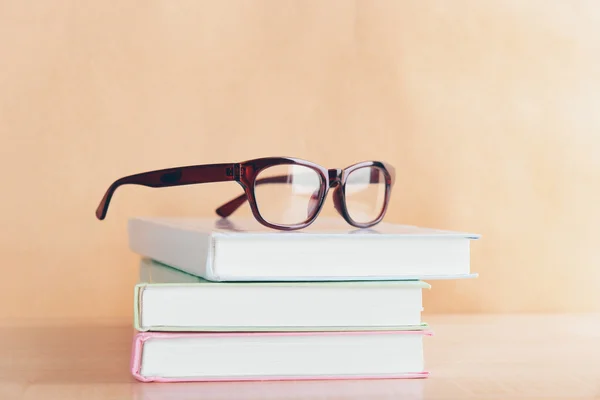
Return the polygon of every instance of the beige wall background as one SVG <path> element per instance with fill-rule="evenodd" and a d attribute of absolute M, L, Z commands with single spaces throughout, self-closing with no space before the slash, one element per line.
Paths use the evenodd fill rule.
<path fill-rule="evenodd" d="M 259 156 L 286 155 L 309 159 L 333 168 L 368 159 L 385 159 L 397 166 L 398 180 L 387 221 L 477 232 L 484 236 L 473 246 L 473 268 L 481 278 L 466 282 L 435 282 L 426 296 L 426 312 L 499 312 L 600 311 L 600 7 L 589 1 L 276 1 L 126 1 L 112 2 L 61 0 L 46 2 L 0 0 L 0 114 L 2 190 L 0 210 L 0 317 L 130 317 L 133 285 L 136 278 L 137 257 L 127 249 L 126 218 L 137 215 L 211 215 L 219 203 L 240 192 L 235 183 L 164 189 L 127 187 L 117 193 L 106 221 L 96 221 L 94 211 L 108 185 L 118 177 L 145 170 L 190 164 L 238 161 Z"/>

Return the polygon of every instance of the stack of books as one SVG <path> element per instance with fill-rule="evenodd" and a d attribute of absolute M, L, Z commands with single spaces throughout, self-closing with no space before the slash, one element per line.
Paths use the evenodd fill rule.
<path fill-rule="evenodd" d="M 134 324 L 137 331 L 133 343 L 131 369 L 139 381 L 191 381 L 379 378 L 423 378 L 428 376 L 424 358 L 424 337 L 431 334 L 430 327 L 422 319 L 422 290 L 429 287 L 429 280 L 473 277 L 470 268 L 470 243 L 478 235 L 393 224 L 383 222 L 370 229 L 354 229 L 341 220 L 322 218 L 306 229 L 288 232 L 269 230 L 252 219 L 132 218 L 128 225 L 129 246 L 140 258 L 140 281 L 135 288 Z"/>

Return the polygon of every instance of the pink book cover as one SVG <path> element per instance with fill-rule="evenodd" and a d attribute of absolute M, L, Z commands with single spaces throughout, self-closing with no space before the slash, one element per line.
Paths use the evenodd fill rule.
<path fill-rule="evenodd" d="M 353 379 L 420 379 L 429 377 L 429 371 L 417 371 L 409 373 L 388 375 L 348 375 L 278 376 L 274 375 L 264 376 L 250 376 L 195 378 L 172 378 L 145 376 L 140 375 L 144 342 L 151 339 L 184 337 L 188 338 L 196 336 L 200 337 L 249 336 L 293 336 L 314 335 L 314 332 L 272 332 L 218 333 L 181 333 L 159 332 L 139 332 L 134 336 L 132 350 L 130 368 L 134 378 L 142 382 L 186 382 L 239 381 L 275 381 L 298 380 L 330 380 Z M 362 335 L 366 334 L 375 335 L 399 334 L 432 336 L 433 332 L 429 330 L 420 331 L 381 331 L 359 332 L 355 331 L 339 332 L 319 332 L 318 335 Z"/>

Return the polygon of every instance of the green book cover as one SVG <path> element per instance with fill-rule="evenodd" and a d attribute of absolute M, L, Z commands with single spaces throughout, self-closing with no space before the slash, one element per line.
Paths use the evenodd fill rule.
<path fill-rule="evenodd" d="M 421 289 L 430 289 L 430 284 L 419 280 L 395 281 L 243 282 L 218 282 L 208 281 L 146 258 L 141 258 L 139 270 L 139 281 L 134 290 L 134 328 L 139 331 L 217 331 L 222 332 L 275 331 L 332 331 L 371 330 L 423 330 L 429 326 L 419 319 L 422 308 Z M 401 313 L 406 314 L 408 323 L 402 323 Z M 377 325 L 377 320 L 394 322 Z M 358 324 L 348 323 L 353 321 L 364 321 Z"/>

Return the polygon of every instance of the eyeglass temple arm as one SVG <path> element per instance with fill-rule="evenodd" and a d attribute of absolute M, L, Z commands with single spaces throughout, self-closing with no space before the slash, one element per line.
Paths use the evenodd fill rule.
<path fill-rule="evenodd" d="M 151 171 L 123 177 L 112 183 L 104 195 L 96 211 L 96 217 L 102 221 L 105 217 L 112 197 L 117 188 L 121 186 L 130 184 L 156 188 L 187 185 L 194 184 L 218 182 L 234 180 L 233 171 L 233 164 L 230 163 L 226 164 L 214 164 L 190 166 Z"/>
<path fill-rule="evenodd" d="M 220 217 L 225 218 L 229 216 L 245 203 L 247 201 L 247 197 L 245 193 L 229 201 L 216 209 L 216 212 Z M 277 176 L 274 176 L 258 179 L 255 181 L 255 185 L 258 185 L 274 183 L 286 183 L 290 182 L 290 175 L 281 175 Z"/>

